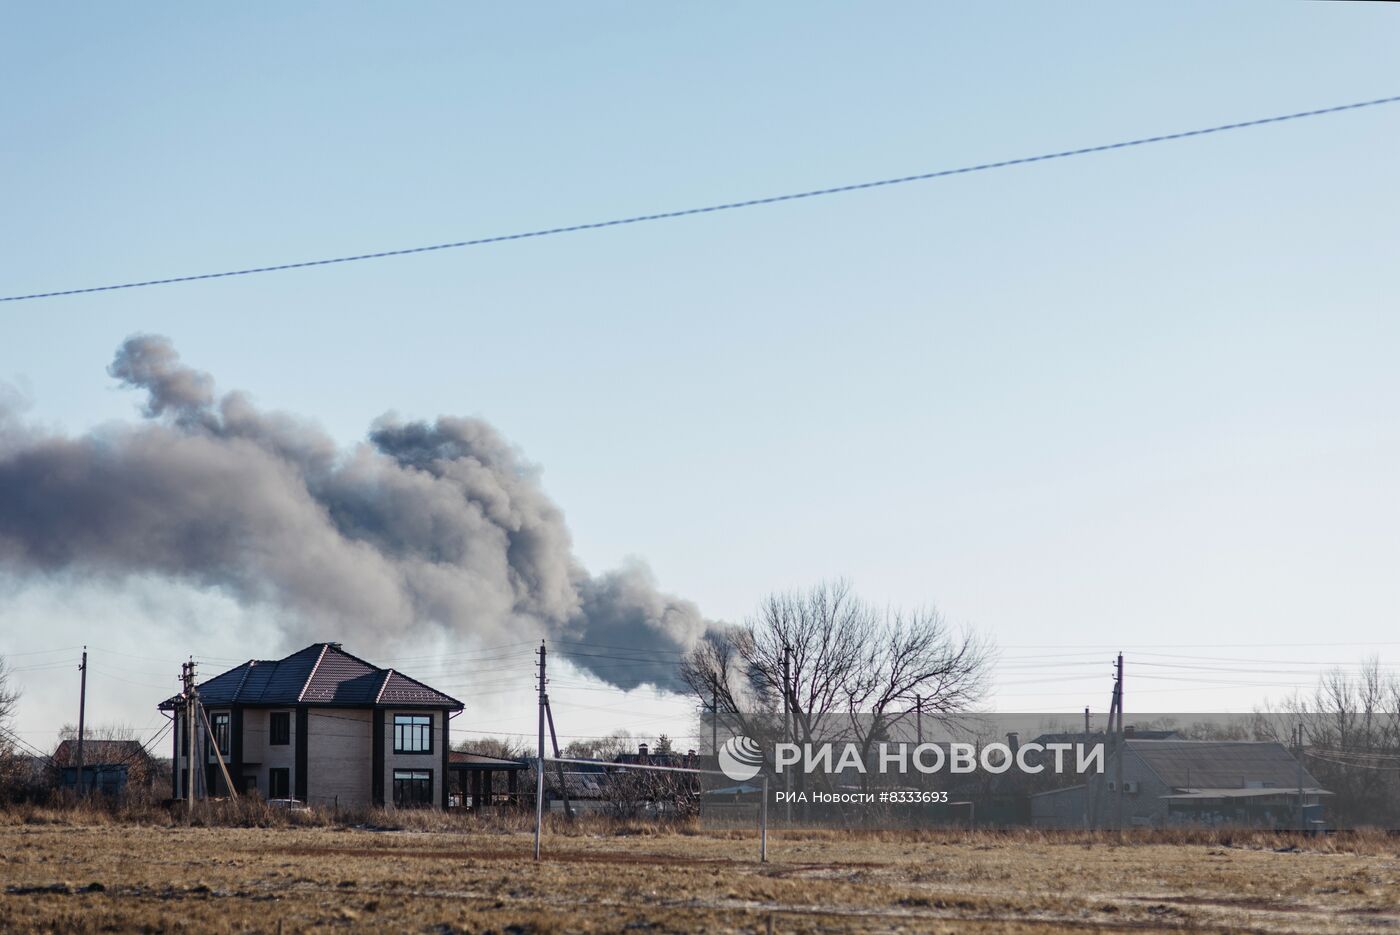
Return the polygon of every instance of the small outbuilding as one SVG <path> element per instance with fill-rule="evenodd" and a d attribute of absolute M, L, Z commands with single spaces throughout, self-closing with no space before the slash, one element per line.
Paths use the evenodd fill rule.
<path fill-rule="evenodd" d="M 1109 754 L 1103 772 L 1085 783 L 1030 796 L 1032 824 L 1042 827 L 1072 827 L 1117 828 L 1121 809 L 1121 826 L 1236 825 L 1283 828 L 1313 828 L 1325 820 L 1323 803 L 1330 795 L 1282 744 L 1274 742 L 1160 740 L 1127 739 L 1121 751 Z M 1119 757 L 1122 761 L 1120 788 Z"/>

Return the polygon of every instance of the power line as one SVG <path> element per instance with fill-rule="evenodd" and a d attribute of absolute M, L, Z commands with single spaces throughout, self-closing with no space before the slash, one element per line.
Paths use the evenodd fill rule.
<path fill-rule="evenodd" d="M 1365 101 L 1117 142 L 896 177 L 682 209 L 429 245 L 385 250 L 331 258 L 285 263 L 239 269 L 0 297 L 0 302 L 13 302 L 138 288 L 332 265 L 470 247 L 645 223 L 775 204 L 931 180 L 951 176 L 1011 167 L 1179 140 L 1400 102 L 1398 95 Z"/>
<path fill-rule="evenodd" d="M 35 655 L 53 654 L 71 651 L 80 649 L 80 646 L 72 646 L 49 650 L 38 650 L 26 652 L 12 653 L 0 653 L 0 657 L 24 656 Z"/>
<path fill-rule="evenodd" d="M 1400 646 L 1400 641 L 1359 640 L 1355 641 L 1311 642 L 1289 642 L 1267 643 L 1258 641 L 1243 643 L 1179 643 L 1123 644 L 1125 649 L 1131 649 L 1140 654 L 1183 658 L 1177 654 L 1154 654 L 1141 652 L 1146 649 L 1188 648 L 1241 649 L 1276 648 L 1307 648 L 1324 647 L 1331 648 L 1351 646 L 1376 647 Z M 1030 650 L 1054 648 L 1065 645 L 1074 645 L 1086 647 L 1097 647 L 1097 651 L 1106 651 L 1106 647 L 1120 645 L 1114 642 L 1101 643 L 1063 644 L 1013 644 L 1001 648 Z M 1186 658 L 1224 658 L 1195 656 Z M 1254 661 L 1248 659 L 1239 661 Z"/>
<path fill-rule="evenodd" d="M 1354 768 L 1387 771 L 1395 771 L 1400 770 L 1400 766 L 1389 766 L 1363 763 L 1349 762 L 1324 756 L 1305 750 L 1304 755 L 1313 759 L 1350 768 Z"/>

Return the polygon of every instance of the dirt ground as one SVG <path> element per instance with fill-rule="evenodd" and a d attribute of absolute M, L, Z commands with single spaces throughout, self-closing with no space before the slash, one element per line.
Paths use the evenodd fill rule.
<path fill-rule="evenodd" d="M 529 833 L 420 832 L 314 828 L 220 828 L 14 823 L 0 826 L 0 932 L 500 932 L 1027 932 L 1196 931 L 1278 933 L 1393 932 L 1400 924 L 1400 857 L 1395 844 L 1303 843 L 1254 835 L 1237 843 L 1092 843 L 1034 835 L 774 833 L 767 864 L 757 862 L 757 841 L 750 833 L 550 836 L 544 862 L 533 862 Z"/>

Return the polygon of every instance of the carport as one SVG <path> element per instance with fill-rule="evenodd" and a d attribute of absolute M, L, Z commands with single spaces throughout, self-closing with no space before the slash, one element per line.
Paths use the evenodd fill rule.
<path fill-rule="evenodd" d="M 518 775 L 530 767 L 523 761 L 470 752 L 452 751 L 447 766 L 449 773 L 449 807 L 465 808 L 472 811 L 501 806 L 517 806 L 521 804 L 521 794 L 518 790 Z M 503 793 L 494 789 L 495 778 L 498 773 L 506 774 L 506 789 Z"/>

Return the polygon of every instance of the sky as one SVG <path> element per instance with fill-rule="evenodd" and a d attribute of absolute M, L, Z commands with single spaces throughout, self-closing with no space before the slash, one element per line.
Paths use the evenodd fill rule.
<path fill-rule="evenodd" d="M 1003 656 L 991 705 L 1005 711 L 1106 709 L 1113 652 L 1129 654 L 1130 710 L 1243 710 L 1372 653 L 1400 663 L 1399 497 L 1400 287 L 1400 105 L 1185 141 L 739 212 L 372 262 L 0 306 L 0 379 L 24 396 L 31 422 L 67 434 L 137 417 L 138 399 L 105 373 L 117 345 L 134 332 L 169 335 L 186 361 L 265 406 L 310 417 L 348 446 L 381 414 L 482 416 L 520 447 L 568 518 L 578 559 L 595 572 L 641 558 L 662 586 L 719 620 L 742 620 L 764 594 L 844 575 L 877 604 L 927 605 L 995 640 Z M 974 164 L 1400 94 L 1393 64 L 1399 23 L 1383 4 L 1212 2 L 1208 3 L 532 5 L 350 3 L 9 7 L 0 26 L 0 295 L 46 291 L 454 241 Z M 15 727 L 41 747 L 76 713 L 76 646 L 93 648 L 89 718 L 154 732 L 182 658 L 198 655 L 206 671 L 269 652 L 274 620 L 217 592 L 155 580 L 92 583 L 7 575 L 0 589 L 0 646 L 25 694 Z M 455 733 L 532 732 L 530 646 L 403 646 L 404 668 L 468 701 Z M 693 703 L 642 690 L 626 696 L 563 670 L 554 697 L 561 734 L 691 732 Z"/>

